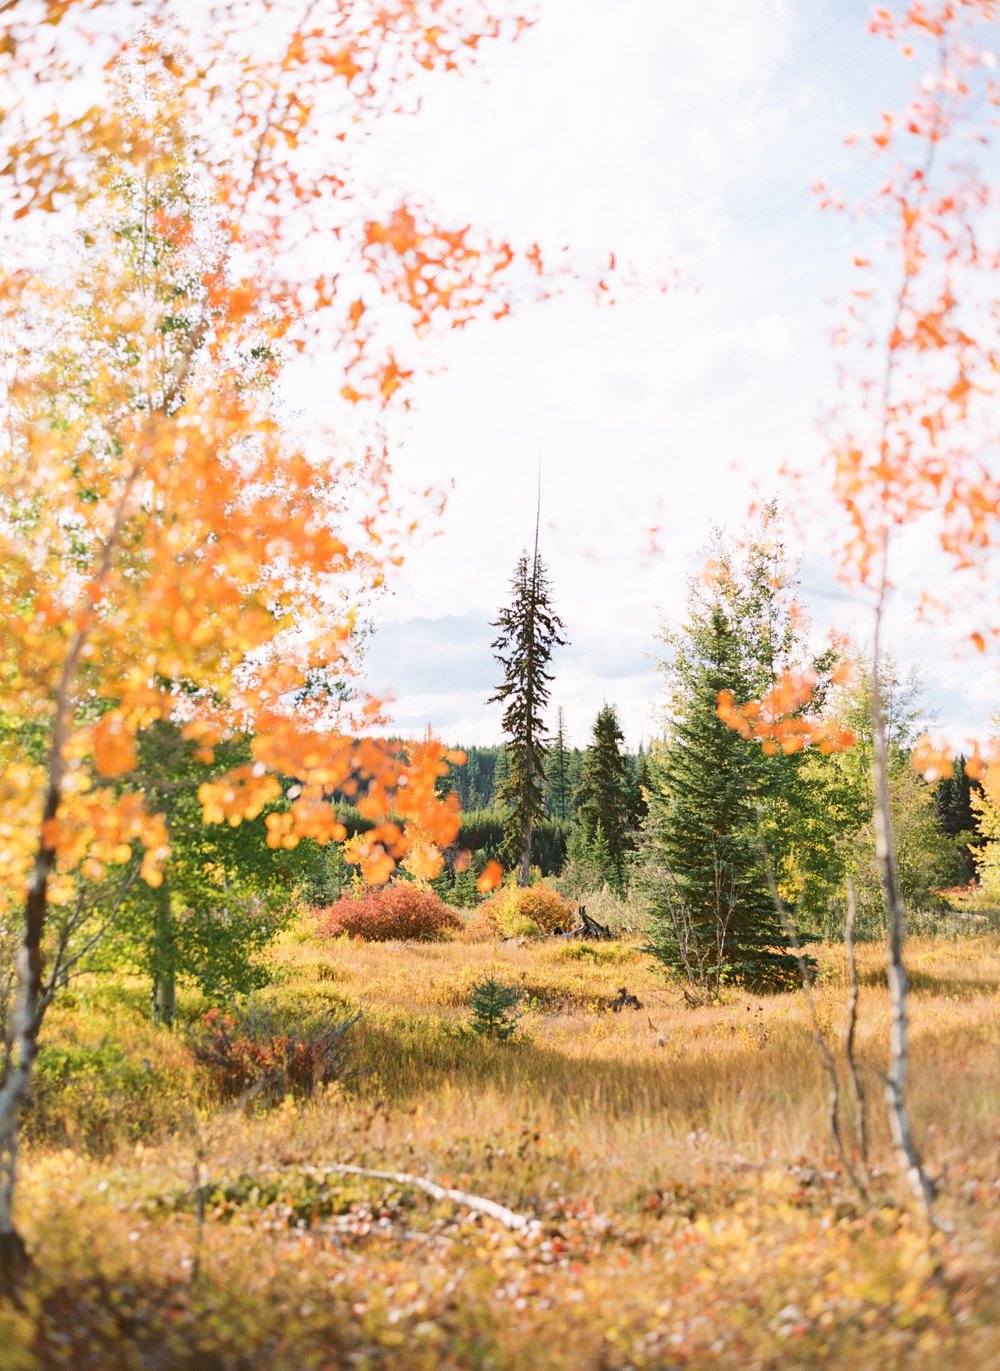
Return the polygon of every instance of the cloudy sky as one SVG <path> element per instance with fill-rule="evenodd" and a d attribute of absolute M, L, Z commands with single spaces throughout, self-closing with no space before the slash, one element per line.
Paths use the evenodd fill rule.
<path fill-rule="evenodd" d="M 417 543 L 378 610 L 367 670 L 374 691 L 393 696 L 392 717 L 402 732 L 431 727 L 451 742 L 498 741 L 499 711 L 485 701 L 497 679 L 489 622 L 505 599 L 514 561 L 532 535 L 537 462 L 542 455 L 542 548 L 572 645 L 557 655 L 551 703 L 564 707 L 572 740 L 582 744 L 601 702 L 617 704 L 632 744 L 658 730 L 657 627 L 682 614 L 685 586 L 712 523 L 739 528 L 754 488 L 780 495 L 779 466 L 816 466 L 823 448 L 817 423 L 836 396 L 830 333 L 838 321 L 858 232 L 845 217 L 820 212 L 809 189 L 818 178 L 852 189 L 860 154 L 844 145 L 845 134 L 869 128 L 905 94 L 897 79 L 912 76 L 867 29 L 868 4 L 849 0 L 540 0 L 538 24 L 515 45 L 486 52 L 471 78 L 428 83 L 418 117 L 384 122 L 370 151 L 388 183 L 431 200 L 445 215 L 525 242 L 571 243 L 582 259 L 615 250 L 655 275 L 664 260 L 676 265 L 682 284 L 666 294 L 644 290 L 599 308 L 585 290 L 452 335 L 436 348 L 437 373 L 422 382 L 396 456 L 398 475 L 408 486 L 455 485 L 435 535 Z M 898 655 L 923 665 L 940 722 L 957 741 L 983 729 L 998 699 L 991 667 L 961 665 L 938 638 L 921 632 L 903 601 L 893 627 Z M 864 632 L 864 613 L 837 587 L 823 548 L 804 537 L 803 594 L 819 635 L 831 626 Z M 324 377 L 314 373 L 302 383 L 315 394 Z"/>

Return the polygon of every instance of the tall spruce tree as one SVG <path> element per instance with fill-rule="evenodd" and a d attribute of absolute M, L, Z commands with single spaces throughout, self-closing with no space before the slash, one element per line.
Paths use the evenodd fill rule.
<path fill-rule="evenodd" d="M 787 855 L 781 843 L 785 817 L 799 800 L 798 757 L 768 757 L 722 722 L 716 713 L 719 693 L 729 689 L 737 699 L 759 698 L 791 659 L 796 645 L 797 615 L 789 601 L 793 579 L 779 535 L 777 511 L 770 505 L 763 513 L 760 529 L 741 552 L 722 532 L 714 533 L 704 574 L 690 582 L 686 619 L 677 630 L 662 635 L 673 653 L 662 665 L 669 684 L 667 738 L 651 755 L 648 812 L 643 823 L 641 878 L 652 916 L 651 952 L 670 966 L 714 989 L 726 979 L 761 988 L 788 983 L 797 972 L 785 929 L 770 894 L 762 840 L 781 880 Z"/>
<path fill-rule="evenodd" d="M 627 856 L 634 846 L 634 782 L 628 760 L 622 749 L 624 736 L 614 707 L 605 703 L 598 713 L 593 726 L 592 739 L 584 757 L 578 801 L 578 820 L 589 842 L 594 842 L 600 832 L 608 854 L 610 883 L 619 891 L 623 888 Z"/>
<path fill-rule="evenodd" d="M 526 886 L 530 879 L 532 830 L 545 811 L 545 761 L 547 753 L 544 718 L 552 676 L 548 669 L 554 647 L 566 645 L 563 624 L 553 609 L 547 571 L 539 552 L 539 519 L 536 513 L 534 549 L 530 559 L 526 550 L 519 558 L 511 584 L 512 599 L 493 626 L 500 631 L 492 644 L 495 656 L 504 669 L 504 680 L 489 701 L 503 703 L 502 726 L 509 739 L 507 746 L 509 773 L 499 797 L 511 809 L 504 850 L 508 863 L 520 862 L 519 884 Z"/>
<path fill-rule="evenodd" d="M 573 820 L 577 811 L 579 790 L 582 779 L 583 750 L 577 748 L 569 749 L 568 760 L 569 792 L 569 802 L 568 817 Z"/>

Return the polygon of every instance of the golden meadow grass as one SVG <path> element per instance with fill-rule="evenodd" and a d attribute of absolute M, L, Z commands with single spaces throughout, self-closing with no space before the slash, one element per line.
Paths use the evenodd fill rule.
<path fill-rule="evenodd" d="M 211 1106 L 183 1038 L 142 1023 L 143 986 L 82 984 L 53 1020 L 49 1043 L 121 1049 L 125 1098 L 94 1131 L 89 1152 L 50 1094 L 45 1129 L 28 1153 L 23 1210 L 45 1279 L 32 1307 L 1 1329 L 22 1366 L 539 1367 L 936 1366 L 960 1354 L 966 1367 L 989 1367 L 1000 1354 L 997 1326 L 1000 939 L 912 942 L 912 1112 L 932 1172 L 942 1176 L 942 1233 L 930 1240 L 907 1208 L 888 1145 L 880 1094 L 889 1012 L 879 947 L 861 947 L 860 1055 L 872 1119 L 873 1201 L 863 1204 L 843 1178 L 826 1128 L 826 1086 L 801 994 L 759 997 L 731 991 L 721 1004 L 692 1010 L 635 945 L 317 942 L 302 929 L 279 943 L 268 1000 L 336 1014 L 360 1009 L 351 1078 L 309 1101 L 253 1113 Z M 406 1187 L 322 1173 L 334 1162 L 418 1173 L 497 1200 L 542 1222 L 537 1235 L 524 1239 Z M 523 989 L 521 1031 L 509 1044 L 463 1034 L 470 986 L 488 974 Z M 846 980 L 840 949 L 819 946 L 818 1012 L 836 1052 L 842 1028 Z M 644 1007 L 615 1014 L 607 1006 L 623 984 Z M 130 1105 L 138 1068 L 157 1085 Z M 83 1342 L 58 1340 L 67 1319 L 87 1332 Z M 199 1166 L 206 1214 L 199 1230 L 194 1178 Z M 87 1116 L 71 1091 L 64 1108 Z M 157 1337 L 172 1360 L 154 1361 Z"/>

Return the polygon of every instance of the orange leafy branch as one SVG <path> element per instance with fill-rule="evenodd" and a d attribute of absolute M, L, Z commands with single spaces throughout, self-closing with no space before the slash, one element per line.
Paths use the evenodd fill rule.
<path fill-rule="evenodd" d="M 856 742 L 853 733 L 836 722 L 806 712 L 819 679 L 813 671 L 789 670 L 782 674 L 768 692 L 758 700 L 738 705 L 730 691 L 720 691 L 717 698 L 717 716 L 746 739 L 760 741 L 764 754 L 773 755 L 780 751 L 788 756 L 811 747 L 826 755 L 846 750 Z"/>
<path fill-rule="evenodd" d="M 829 455 L 834 492 L 851 528 L 842 548 L 844 575 L 876 590 L 886 583 L 886 550 L 894 531 L 919 519 L 935 528 L 939 545 L 955 570 L 983 573 L 996 552 L 1000 523 L 1000 480 L 989 454 L 993 439 L 988 415 L 995 406 L 1000 344 L 995 304 L 1000 266 L 989 226 L 996 211 L 995 190 L 987 174 L 976 167 L 996 130 L 1000 105 L 994 74 L 998 60 L 997 9 L 992 0 L 961 0 L 957 3 L 914 4 L 876 11 L 871 29 L 928 61 L 928 69 L 911 101 L 900 111 L 886 113 L 871 142 L 879 167 L 878 207 L 891 224 L 891 234 L 877 250 L 878 274 L 867 257 L 855 261 L 865 280 L 839 339 L 868 370 L 859 378 L 866 422 L 844 430 Z M 896 286 L 884 285 L 895 272 Z"/>
<path fill-rule="evenodd" d="M 517 253 L 471 227 L 446 228 L 417 203 L 364 213 L 356 155 L 366 123 L 396 105 L 398 88 L 422 71 L 466 67 L 485 40 L 521 32 L 517 8 L 443 0 L 401 0 L 381 6 L 272 7 L 273 44 L 260 48 L 235 2 L 213 7 L 211 16 L 161 0 L 119 4 L 124 24 L 132 11 L 143 27 L 124 43 L 97 26 L 89 44 L 78 39 L 98 0 L 69 0 L 50 9 L 46 42 L 16 9 L 9 14 L 0 68 L 27 129 L 1 169 L 11 215 L 59 241 L 85 244 L 86 271 L 78 280 L 48 279 L 26 239 L 23 270 L 15 247 L 0 289 L 4 319 L 24 345 L 4 401 L 9 441 L 0 478 L 9 507 L 33 511 L 28 522 L 5 531 L 0 605 L 6 624 L 7 707 L 18 717 L 49 717 L 54 706 L 53 786 L 86 794 L 89 777 L 126 779 L 134 767 L 139 736 L 155 720 L 176 719 L 207 761 L 231 729 L 255 735 L 253 766 L 205 783 L 200 792 L 206 821 L 236 824 L 257 818 L 278 800 L 287 777 L 301 785 L 289 809 L 267 816 L 272 843 L 343 838 L 329 795 L 353 792 L 377 827 L 368 857 L 382 871 L 390 859 L 434 864 L 458 831 L 454 804 L 432 793 L 443 762 L 439 746 L 419 745 L 404 759 L 393 746 L 356 736 L 381 721 L 378 701 L 342 699 L 327 718 L 318 705 L 292 712 L 288 700 L 320 671 L 350 679 L 356 602 L 396 564 L 411 521 L 393 506 L 384 451 L 320 465 L 277 421 L 271 389 L 289 351 L 329 336 L 343 347 L 342 393 L 357 404 L 404 405 L 417 371 L 385 345 L 372 303 L 381 296 L 404 306 L 420 334 L 439 316 L 456 326 L 510 310 Z M 64 94 L 80 63 L 107 82 L 107 100 L 67 115 Z M 307 282 L 289 271 L 298 251 L 320 236 L 335 245 L 338 266 Z M 111 705 L 95 725 L 78 717 L 88 693 Z M 534 248 L 523 264 L 545 287 L 550 274 Z M 336 582 L 349 582 L 340 618 L 330 613 Z M 33 812 L 12 794 L 8 814 Z M 37 785 L 29 767 L 9 773 Z"/>

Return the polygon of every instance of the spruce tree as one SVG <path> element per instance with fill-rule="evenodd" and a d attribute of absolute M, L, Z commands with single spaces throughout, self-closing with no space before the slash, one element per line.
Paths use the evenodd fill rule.
<path fill-rule="evenodd" d="M 787 599 L 792 580 L 776 528 L 774 507 L 765 510 L 761 532 L 741 554 L 721 532 L 714 534 L 704 575 L 690 582 L 686 619 L 678 630 L 663 634 L 673 654 L 662 666 L 669 683 L 667 740 L 656 748 L 650 763 L 649 810 L 643 824 L 641 877 L 654 924 L 649 949 L 670 966 L 715 990 L 726 979 L 761 988 L 787 983 L 795 977 L 796 964 L 783 923 L 769 892 L 764 843 L 780 881 L 788 854 L 781 843 L 784 818 L 800 798 L 799 757 L 767 757 L 717 717 L 718 693 L 729 689 L 738 700 L 758 698 L 778 676 L 796 646 L 796 617 Z"/>
<path fill-rule="evenodd" d="M 981 793 L 981 783 L 969 777 L 964 756 L 958 756 L 952 776 L 939 780 L 935 788 L 934 798 L 942 830 L 955 843 L 957 872 L 959 879 L 966 882 L 974 879 L 976 873 L 975 854 L 982 841 L 978 814 L 973 807 L 973 796 Z"/>
<path fill-rule="evenodd" d="M 649 754 L 643 743 L 640 741 L 638 752 L 634 759 L 632 771 L 632 808 L 635 826 L 637 829 L 648 812 L 647 795 L 652 781 Z"/>
<path fill-rule="evenodd" d="M 593 843 L 599 831 L 608 854 L 609 883 L 620 891 L 624 885 L 626 859 L 634 844 L 633 780 L 628 761 L 621 747 L 624 737 L 614 707 L 605 703 L 598 713 L 593 726 L 592 741 L 584 757 L 578 801 L 579 821 L 589 841 Z"/>
<path fill-rule="evenodd" d="M 557 712 L 557 726 L 555 738 L 549 754 L 547 770 L 547 795 L 546 806 L 549 816 L 564 822 L 569 819 L 571 811 L 571 801 L 570 758 L 565 745 L 565 727 L 563 710 L 560 706 Z"/>
<path fill-rule="evenodd" d="M 494 767 L 491 779 L 488 802 L 485 807 L 494 808 L 500 805 L 510 779 L 509 751 L 506 745 L 501 745 L 497 751 Z"/>
<path fill-rule="evenodd" d="M 518 988 L 503 984 L 492 975 L 481 982 L 477 982 L 471 989 L 468 1002 L 471 1011 L 468 1029 L 474 1035 L 504 1041 L 509 1039 L 516 1033 L 518 1016 L 517 1009 L 521 997 Z"/>
<path fill-rule="evenodd" d="M 547 570 L 540 557 L 538 545 L 538 521 L 536 517 L 534 552 L 530 558 L 525 550 L 519 558 L 511 584 L 512 598 L 493 625 L 500 631 L 492 645 L 495 656 L 504 669 L 504 680 L 489 701 L 503 703 L 502 725 L 509 739 L 507 750 L 509 774 L 498 798 L 511 808 L 504 853 L 509 864 L 520 861 L 519 884 L 526 886 L 530 879 L 532 830 L 544 813 L 546 743 L 543 712 L 548 701 L 551 674 L 548 669 L 554 647 L 565 645 L 564 626 L 553 609 Z"/>
<path fill-rule="evenodd" d="M 569 817 L 572 821 L 577 814 L 579 790 L 582 778 L 583 751 L 578 748 L 572 748 L 568 754 L 569 798 Z"/>

